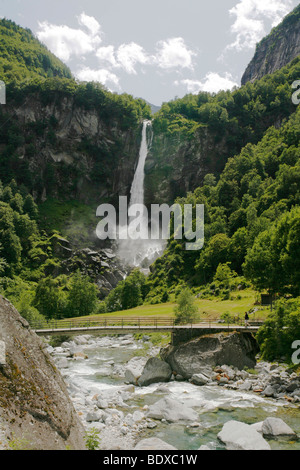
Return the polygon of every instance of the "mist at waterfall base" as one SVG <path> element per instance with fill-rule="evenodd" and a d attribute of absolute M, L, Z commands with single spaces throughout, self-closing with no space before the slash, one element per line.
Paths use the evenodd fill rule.
<path fill-rule="evenodd" d="M 130 225 L 134 222 L 129 216 L 128 225 L 118 227 L 119 238 L 118 236 L 116 251 L 118 255 L 126 264 L 147 269 L 158 257 L 162 255 L 166 245 L 166 241 L 162 239 L 153 240 L 144 236 L 148 231 L 149 221 L 147 212 L 144 205 L 144 172 L 145 164 L 149 149 L 151 145 L 153 136 L 152 131 L 151 121 L 147 120 L 143 122 L 141 143 L 138 163 L 131 188 L 130 201 L 128 211 L 135 206 L 139 205 L 145 209 L 139 215 L 139 227 L 140 238 L 134 239 L 133 232 L 136 234 L 136 226 Z M 129 235 L 125 239 L 124 233 Z"/>

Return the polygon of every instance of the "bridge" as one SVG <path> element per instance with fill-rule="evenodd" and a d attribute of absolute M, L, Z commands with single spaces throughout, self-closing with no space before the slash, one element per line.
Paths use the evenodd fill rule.
<path fill-rule="evenodd" d="M 206 334 L 210 334 L 222 332 L 238 332 L 255 334 L 263 323 L 261 320 L 250 322 L 246 327 L 243 321 L 238 320 L 233 323 L 229 323 L 212 321 L 197 321 L 182 325 L 176 325 L 175 320 L 171 318 L 145 317 L 141 318 L 125 317 L 102 317 L 98 320 L 92 319 L 52 320 L 48 322 L 37 322 L 30 327 L 40 336 L 65 335 L 96 334 L 108 335 L 112 334 L 121 335 L 126 334 L 145 333 L 143 334 L 158 332 L 172 334 L 172 342 L 176 336 L 186 340 Z"/>

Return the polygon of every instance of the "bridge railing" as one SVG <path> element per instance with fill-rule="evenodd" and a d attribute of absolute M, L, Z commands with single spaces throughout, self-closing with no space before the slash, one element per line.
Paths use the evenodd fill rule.
<path fill-rule="evenodd" d="M 86 318 L 82 318 L 75 319 L 63 319 L 59 320 L 54 319 L 47 321 L 36 321 L 31 323 L 31 328 L 35 330 L 70 330 L 78 328 L 100 328 L 107 329 L 116 327 L 116 329 L 130 327 L 136 327 L 137 329 L 145 327 L 150 327 L 154 329 L 157 329 L 161 327 L 169 327 L 173 328 L 177 326 L 208 328 L 219 326 L 231 328 L 235 326 L 245 326 L 244 320 L 238 318 L 233 322 L 229 322 L 214 320 L 197 320 L 181 325 L 176 325 L 175 318 L 153 317 L 102 317 L 95 319 Z M 263 324 L 263 320 L 256 319 L 256 321 L 249 322 L 249 326 L 259 326 Z"/>

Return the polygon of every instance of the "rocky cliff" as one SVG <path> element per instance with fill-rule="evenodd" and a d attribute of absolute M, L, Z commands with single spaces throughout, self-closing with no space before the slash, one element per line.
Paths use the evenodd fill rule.
<path fill-rule="evenodd" d="M 179 134 L 171 136 L 164 133 L 154 133 L 152 144 L 145 166 L 145 198 L 146 204 L 161 204 L 163 203 L 172 204 L 177 196 L 182 197 L 202 184 L 204 176 L 208 173 L 218 174 L 223 167 L 229 152 L 228 144 L 225 135 L 217 142 L 215 138 L 215 133 L 205 128 L 201 128 L 195 132 L 191 138 L 187 138 Z"/>
<path fill-rule="evenodd" d="M 261 41 L 257 46 L 255 54 L 252 60 L 248 66 L 242 78 L 241 83 L 243 85 L 250 81 L 251 82 L 261 78 L 267 74 L 270 74 L 280 69 L 286 65 L 300 54 L 300 5 L 298 5 L 290 14 L 285 17 L 281 24 L 272 30 L 270 34 Z"/>
<path fill-rule="evenodd" d="M 0 342 L 5 352 L 0 361 L 0 449 L 13 448 L 39 450 L 64 450 L 68 448 L 74 450 L 85 449 L 84 437 L 84 430 L 69 398 L 66 386 L 59 372 L 56 368 L 50 356 L 45 350 L 43 342 L 30 329 L 28 324 L 5 298 L 0 295 Z"/>
<path fill-rule="evenodd" d="M 55 91 L 46 95 L 40 92 L 28 93 L 20 106 L 14 93 L 2 110 L 1 120 L 4 124 L 5 133 L 0 143 L 0 154 L 4 165 L 5 154 L 9 151 L 9 161 L 5 161 L 5 175 L 9 174 L 10 166 L 12 177 L 32 191 L 38 201 L 44 201 L 48 198 L 75 199 L 89 204 L 93 201 L 100 203 L 114 198 L 118 195 L 128 195 L 130 189 L 138 156 L 141 134 L 141 127 L 138 119 L 133 126 L 124 126 L 122 120 L 113 116 L 103 116 L 98 106 L 84 106 L 71 94 Z"/>

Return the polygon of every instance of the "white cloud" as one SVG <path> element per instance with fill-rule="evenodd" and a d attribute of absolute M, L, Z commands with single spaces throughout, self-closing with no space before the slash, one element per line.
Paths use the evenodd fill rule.
<path fill-rule="evenodd" d="M 119 78 L 114 74 L 108 70 L 104 69 L 101 69 L 95 70 L 88 67 L 84 67 L 76 73 L 76 77 L 81 81 L 91 82 L 92 81 L 101 83 L 109 88 L 109 83 L 113 85 L 113 89 L 114 88 L 120 89 L 119 80 Z"/>
<path fill-rule="evenodd" d="M 118 66 L 120 66 L 129 74 L 136 74 L 135 65 L 138 64 L 146 64 L 150 62 L 150 57 L 141 46 L 133 42 L 127 44 L 123 44 L 118 48 L 117 53 L 117 58 Z"/>
<path fill-rule="evenodd" d="M 157 43 L 158 49 L 155 59 L 156 62 L 159 67 L 164 69 L 181 68 L 193 68 L 193 56 L 197 55 L 193 51 L 189 50 L 185 44 L 184 39 L 180 37 L 168 39 L 164 41 L 160 41 Z"/>
<path fill-rule="evenodd" d="M 178 81 L 175 81 L 175 85 L 182 85 L 186 86 L 187 92 L 190 93 L 196 94 L 202 91 L 211 92 L 209 93 L 217 92 L 221 90 L 231 90 L 234 86 L 239 86 L 237 82 L 235 82 L 231 74 L 226 72 L 224 77 L 223 77 L 217 73 L 209 72 L 202 81 L 198 80 L 186 79 Z"/>
<path fill-rule="evenodd" d="M 110 45 L 108 46 L 104 46 L 97 49 L 96 53 L 96 57 L 99 59 L 100 63 L 104 62 L 105 63 L 112 66 L 112 67 L 116 67 L 118 65 L 115 57 L 115 53 L 114 46 Z"/>
<path fill-rule="evenodd" d="M 78 22 L 79 24 L 84 26 L 90 31 L 93 36 L 95 36 L 99 33 L 101 28 L 99 22 L 93 17 L 86 15 L 83 11 L 78 18 Z"/>
<path fill-rule="evenodd" d="M 235 20 L 231 27 L 231 32 L 235 35 L 235 39 L 226 49 L 234 49 L 239 51 L 253 48 L 267 33 L 265 30 L 265 21 L 271 21 L 271 26 L 275 27 L 292 8 L 292 0 L 240 0 L 229 12 L 231 16 L 235 18 Z"/>
<path fill-rule="evenodd" d="M 39 22 L 39 30 L 37 34 L 38 39 L 42 42 L 59 58 L 64 61 L 68 61 L 73 56 L 82 56 L 88 53 L 94 52 L 101 42 L 101 37 L 96 33 L 99 32 L 100 26 L 96 28 L 96 23 L 92 22 L 93 18 L 82 14 L 80 17 L 79 21 L 86 26 L 89 25 L 88 29 L 88 33 L 79 29 L 71 28 L 65 25 L 56 25 L 45 22 Z"/>

